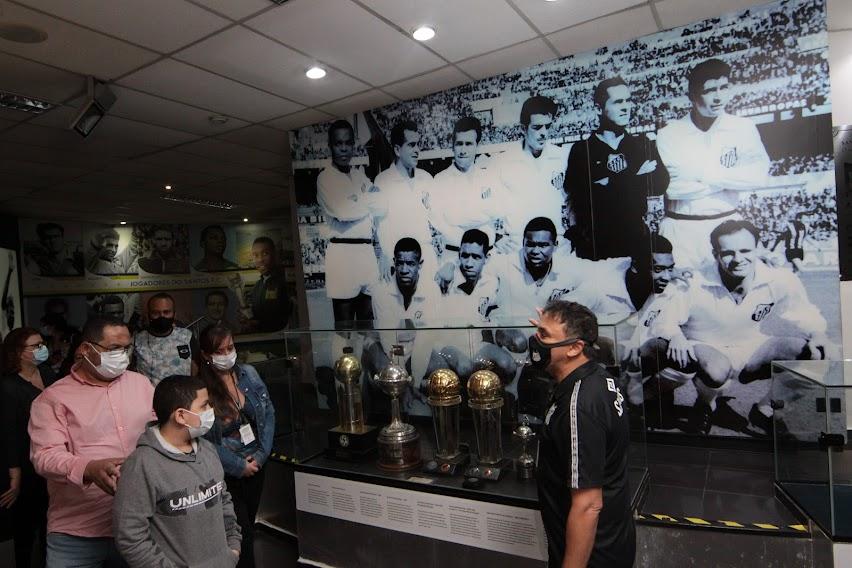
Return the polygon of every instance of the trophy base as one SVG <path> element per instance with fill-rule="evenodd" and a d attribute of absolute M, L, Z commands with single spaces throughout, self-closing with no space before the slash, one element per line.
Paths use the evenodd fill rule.
<path fill-rule="evenodd" d="M 419 468 L 422 462 L 421 458 L 419 434 L 415 432 L 411 435 L 406 436 L 405 439 L 387 439 L 380 435 L 378 441 L 379 456 L 378 467 L 383 470 L 396 472 Z"/>
<path fill-rule="evenodd" d="M 423 472 L 429 474 L 445 476 L 454 476 L 461 472 L 465 466 L 470 462 L 470 454 L 466 452 L 461 452 L 452 458 L 444 458 L 436 456 L 433 459 L 426 462 L 423 467 Z"/>
<path fill-rule="evenodd" d="M 480 464 L 472 465 L 465 470 L 464 477 L 475 478 L 490 481 L 498 481 L 508 469 L 511 469 L 511 462 L 507 459 L 503 459 L 493 465 Z"/>
<path fill-rule="evenodd" d="M 360 461 L 372 455 L 376 448 L 377 442 L 378 428 L 374 426 L 365 426 L 358 432 L 353 432 L 343 429 L 338 426 L 328 430 L 328 443 L 327 456 L 344 461 Z"/>
<path fill-rule="evenodd" d="M 516 462 L 515 467 L 517 478 L 522 481 L 530 480 L 534 479 L 536 470 L 535 463 L 528 463 Z"/>

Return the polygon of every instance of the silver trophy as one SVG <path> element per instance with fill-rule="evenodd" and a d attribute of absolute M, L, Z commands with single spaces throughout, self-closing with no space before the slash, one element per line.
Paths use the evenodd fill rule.
<path fill-rule="evenodd" d="M 518 478 L 522 480 L 533 479 L 536 466 L 534 457 L 529 452 L 529 445 L 535 437 L 535 433 L 529 424 L 529 420 L 525 415 L 522 422 L 512 434 L 520 439 L 522 446 L 522 451 L 516 462 L 516 470 Z"/>
<path fill-rule="evenodd" d="M 391 423 L 381 429 L 378 436 L 379 456 L 378 466 L 383 469 L 394 471 L 401 471 L 418 467 L 421 463 L 420 445 L 419 434 L 413 425 L 403 422 L 401 418 L 399 397 L 406 391 L 411 383 L 412 379 L 403 366 L 391 363 L 378 374 L 373 377 L 373 383 L 391 398 Z"/>

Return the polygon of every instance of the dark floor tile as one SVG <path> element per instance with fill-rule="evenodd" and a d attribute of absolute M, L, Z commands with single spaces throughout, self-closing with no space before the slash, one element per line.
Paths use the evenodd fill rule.
<path fill-rule="evenodd" d="M 703 518 L 715 520 L 731 520 L 745 524 L 750 523 L 765 523 L 777 525 L 797 524 L 800 522 L 795 516 L 784 504 L 774 497 L 766 497 L 706 491 L 704 495 L 703 506 Z"/>
<path fill-rule="evenodd" d="M 653 485 L 664 485 L 697 489 L 704 489 L 706 483 L 707 473 L 707 468 L 703 465 L 676 464 L 666 463 L 651 463 L 649 467 L 650 477 L 650 483 Z"/>
<path fill-rule="evenodd" d="M 774 460 L 772 452 L 756 452 L 732 450 L 720 450 L 714 449 L 710 451 L 710 462 L 711 470 L 715 467 L 720 467 L 736 469 L 766 471 L 770 472 L 774 471 Z"/>
<path fill-rule="evenodd" d="M 657 485 L 651 485 L 641 507 L 642 512 L 648 514 L 663 514 L 675 517 L 690 516 L 697 516 L 703 509 L 703 490 Z"/>
<path fill-rule="evenodd" d="M 255 538 L 255 546 L 256 566 L 259 568 L 294 568 L 299 565 L 298 560 L 299 556 L 297 539 L 284 535 L 278 535 L 266 530 L 257 530 Z"/>
<path fill-rule="evenodd" d="M 741 470 L 710 466 L 706 486 L 707 491 L 727 492 L 766 497 L 772 497 L 774 493 L 773 475 L 769 472 L 753 470 Z"/>
<path fill-rule="evenodd" d="M 705 466 L 709 463 L 709 456 L 710 450 L 705 448 L 699 448 L 688 446 L 655 444 L 648 444 L 648 457 L 649 463 L 666 463 L 683 464 Z"/>

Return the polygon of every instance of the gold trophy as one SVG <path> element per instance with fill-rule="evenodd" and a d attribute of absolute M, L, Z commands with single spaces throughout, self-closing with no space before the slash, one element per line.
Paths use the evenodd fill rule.
<path fill-rule="evenodd" d="M 466 469 L 465 476 L 494 481 L 499 480 L 507 464 L 503 458 L 501 431 L 501 418 L 503 403 L 503 392 L 501 380 L 495 373 L 489 370 L 480 370 L 473 373 L 468 380 L 467 387 L 469 399 L 468 404 L 472 411 L 478 451 L 478 464 Z"/>
<path fill-rule="evenodd" d="M 469 455 L 467 451 L 461 450 L 459 445 L 461 390 L 461 383 L 456 373 L 449 369 L 444 368 L 436 370 L 430 374 L 428 386 L 429 390 L 428 402 L 432 410 L 436 439 L 436 452 L 433 460 L 428 461 L 424 467 L 424 472 L 445 475 L 454 475 L 458 469 L 469 461 Z"/>
<path fill-rule="evenodd" d="M 351 346 L 343 349 L 343 355 L 334 363 L 334 374 L 336 381 L 337 402 L 339 418 L 339 424 L 328 431 L 329 453 L 334 457 L 339 459 L 354 460 L 360 459 L 369 454 L 375 449 L 377 430 L 375 426 L 368 426 L 364 424 L 361 384 L 362 369 L 359 359 L 353 355 Z"/>
<path fill-rule="evenodd" d="M 391 471 L 402 471 L 419 467 L 421 463 L 420 444 L 419 434 L 413 425 L 403 422 L 401 418 L 399 397 L 406 391 L 411 383 L 412 379 L 403 366 L 391 363 L 378 374 L 373 377 L 373 383 L 391 398 L 391 423 L 381 429 L 378 435 L 379 460 L 377 465 L 383 469 Z M 402 347 L 394 346 L 394 354 L 399 355 Z"/>

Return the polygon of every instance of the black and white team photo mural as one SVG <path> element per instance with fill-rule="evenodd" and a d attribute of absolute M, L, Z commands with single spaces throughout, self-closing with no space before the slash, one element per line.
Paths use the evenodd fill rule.
<path fill-rule="evenodd" d="M 409 412 L 426 414 L 424 379 L 437 366 L 450 366 L 463 374 L 484 360 L 496 367 L 517 407 L 535 416 L 537 391 L 522 377 L 527 337 L 503 328 L 525 325 L 549 299 L 577 301 L 593 309 L 602 323 L 631 318 L 632 334 L 613 347 L 625 371 L 628 402 L 644 405 L 649 426 L 659 430 L 727 436 L 766 436 L 771 425 L 770 361 L 840 357 L 837 214 L 832 143 L 825 1 L 794 0 L 772 3 L 502 75 L 295 131 L 291 135 L 302 257 L 312 329 L 345 329 L 352 320 L 372 321 L 376 333 L 340 331 L 328 347 L 327 365 L 340 354 L 340 345 L 351 344 L 372 369 L 389 360 L 392 344 L 403 344 L 405 361 L 415 381 L 406 403 Z M 455 332 L 429 336 L 386 331 L 444 326 L 500 327 L 452 345 Z"/>

